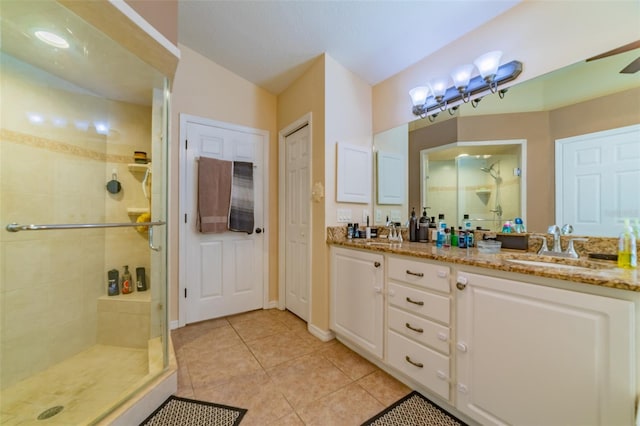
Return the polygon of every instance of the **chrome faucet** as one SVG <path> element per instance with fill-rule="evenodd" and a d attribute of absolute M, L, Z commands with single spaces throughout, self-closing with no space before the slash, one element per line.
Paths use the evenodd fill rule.
<path fill-rule="evenodd" d="M 548 233 L 553 235 L 553 247 L 551 251 L 552 252 L 557 253 L 561 253 L 562 251 L 560 241 L 560 227 L 557 225 L 551 225 L 548 229 Z"/>

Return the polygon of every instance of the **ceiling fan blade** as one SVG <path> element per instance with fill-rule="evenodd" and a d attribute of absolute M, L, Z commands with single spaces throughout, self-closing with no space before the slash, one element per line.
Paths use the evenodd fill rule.
<path fill-rule="evenodd" d="M 620 73 L 631 74 L 638 72 L 640 69 L 640 56 L 626 66 L 625 68 L 620 71 Z"/>
<path fill-rule="evenodd" d="M 621 53 L 638 48 L 640 48 L 640 40 L 630 43 L 603 53 L 592 57 L 587 59 L 587 62 L 604 58 Z"/>

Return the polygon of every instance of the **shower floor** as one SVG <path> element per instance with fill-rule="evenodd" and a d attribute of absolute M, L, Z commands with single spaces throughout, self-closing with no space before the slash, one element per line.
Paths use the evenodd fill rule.
<path fill-rule="evenodd" d="M 39 424 L 56 425 L 89 424 L 95 421 L 97 416 L 110 410 L 115 402 L 119 401 L 144 384 L 150 374 L 161 367 L 162 351 L 159 342 L 150 341 L 149 350 L 101 345 L 96 345 L 48 369 L 3 390 L 0 399 L 0 425 L 18 425 Z M 54 416 L 39 422 L 38 417 L 42 412 L 56 406 L 64 406 L 63 410 Z"/>

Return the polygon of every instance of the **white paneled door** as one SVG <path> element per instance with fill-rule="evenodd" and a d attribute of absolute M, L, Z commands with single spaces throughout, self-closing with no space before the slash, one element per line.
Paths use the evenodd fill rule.
<path fill-rule="evenodd" d="M 640 124 L 627 127 L 556 140 L 556 220 L 558 224 L 572 224 L 576 235 L 615 236 L 622 230 L 622 221 L 626 218 L 634 218 L 640 216 L 640 198 L 637 194 L 640 186 Z"/>
<path fill-rule="evenodd" d="M 285 308 L 308 322 L 309 313 L 310 265 L 309 257 L 310 249 L 310 204 L 311 200 L 310 191 L 311 168 L 310 163 L 310 137 L 309 126 L 306 125 L 285 137 L 285 173 L 286 177 L 285 196 L 286 200 L 285 223 Z"/>
<path fill-rule="evenodd" d="M 185 324 L 262 308 L 265 278 L 264 261 L 267 254 L 265 247 L 263 195 L 266 174 L 263 165 L 263 150 L 268 141 L 268 132 L 235 126 L 203 119 L 190 118 L 182 121 L 186 131 L 181 133 L 187 137 L 182 141 L 181 149 L 185 149 L 183 166 L 185 170 L 183 187 L 184 195 L 183 200 L 184 216 L 183 220 L 184 244 L 180 254 L 185 259 L 181 263 L 185 269 L 180 287 L 180 304 L 181 318 Z M 204 234 L 199 232 L 196 225 L 197 209 L 197 192 L 198 160 L 201 156 L 231 161 L 253 162 L 254 216 L 255 229 L 253 233 L 231 232 Z"/>

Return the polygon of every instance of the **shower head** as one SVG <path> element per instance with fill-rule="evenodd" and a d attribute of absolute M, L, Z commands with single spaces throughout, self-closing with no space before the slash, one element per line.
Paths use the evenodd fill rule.
<path fill-rule="evenodd" d="M 500 180 L 499 171 L 494 167 L 498 164 L 497 162 L 492 164 L 488 167 L 481 167 L 480 170 L 488 174 L 497 181 L 499 178 Z"/>
<path fill-rule="evenodd" d="M 490 172 L 495 171 L 494 167 L 495 167 L 497 163 L 492 163 L 488 168 L 486 167 L 481 167 L 480 169 L 485 172 L 488 173 L 492 173 Z"/>

